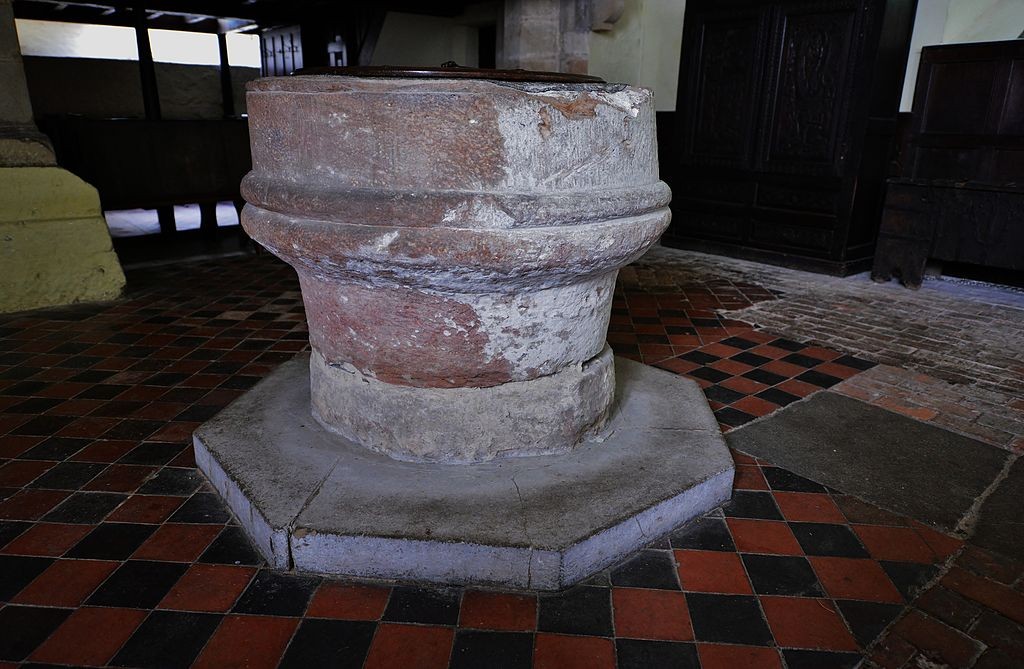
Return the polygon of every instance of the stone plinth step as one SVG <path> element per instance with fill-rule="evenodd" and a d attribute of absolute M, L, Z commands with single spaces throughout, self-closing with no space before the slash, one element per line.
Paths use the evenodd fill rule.
<path fill-rule="evenodd" d="M 284 569 L 359 577 L 553 590 L 566 587 L 615 562 L 667 532 L 729 499 L 735 467 L 714 417 L 699 387 L 693 381 L 618 357 L 615 361 L 617 403 L 605 429 L 594 439 L 565 454 L 498 459 L 478 464 L 402 463 L 326 432 L 310 414 L 309 355 L 302 355 L 286 363 L 194 434 L 196 462 L 231 508 L 259 550 L 273 566 Z"/>

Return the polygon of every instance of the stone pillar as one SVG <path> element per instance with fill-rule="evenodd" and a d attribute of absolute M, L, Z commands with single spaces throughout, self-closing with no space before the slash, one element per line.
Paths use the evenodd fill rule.
<path fill-rule="evenodd" d="M 605 340 L 617 270 L 645 252 L 669 224 L 669 189 L 659 178 L 650 91 L 600 83 L 522 83 L 510 81 L 292 76 L 250 82 L 248 100 L 253 170 L 243 181 L 243 226 L 251 237 L 295 267 L 301 283 L 313 351 L 311 369 L 313 414 L 325 427 L 357 443 L 400 459 L 457 462 L 570 451 L 605 422 L 614 393 L 612 357 Z"/>
<path fill-rule="evenodd" d="M 587 74 L 589 58 L 589 35 L 591 27 L 591 0 L 506 0 L 504 6 L 502 45 L 499 67 L 543 71 L 556 71 L 579 74 Z"/>
<path fill-rule="evenodd" d="M 114 252 L 96 191 L 76 176 L 56 166 L 49 140 L 35 128 L 14 21 L 11 0 L 0 0 L 0 105 L 0 268 L 0 312 L 10 312 L 84 301 L 111 299 L 119 295 L 125 283 L 124 275 Z"/>

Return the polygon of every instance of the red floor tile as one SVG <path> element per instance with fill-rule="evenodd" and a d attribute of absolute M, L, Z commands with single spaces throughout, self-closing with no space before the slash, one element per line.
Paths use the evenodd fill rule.
<path fill-rule="evenodd" d="M 794 377 L 805 372 L 806 368 L 779 360 L 772 360 L 774 361 L 762 365 L 760 369 L 787 377 Z"/>
<path fill-rule="evenodd" d="M 141 559 L 186 562 L 191 562 L 200 556 L 224 527 L 218 525 L 166 524 L 157 529 L 136 551 L 133 556 L 134 559 Z"/>
<path fill-rule="evenodd" d="M 38 490 L 22 490 L 13 496 L 0 503 L 0 519 L 21 520 L 37 520 L 63 501 L 70 493 L 66 491 Z"/>
<path fill-rule="evenodd" d="M 855 524 L 861 524 L 891 526 L 910 526 L 909 521 L 905 518 L 881 509 L 849 495 L 836 495 L 834 500 L 849 522 Z"/>
<path fill-rule="evenodd" d="M 723 359 L 711 363 L 707 366 L 714 368 L 732 375 L 740 375 L 755 368 L 754 367 L 729 359 Z"/>
<path fill-rule="evenodd" d="M 963 540 L 948 536 L 934 529 L 916 521 L 911 521 L 911 525 L 939 558 L 943 559 L 951 555 L 960 549 L 963 544 Z"/>
<path fill-rule="evenodd" d="M 145 611 L 135 609 L 83 607 L 74 611 L 68 618 L 29 658 L 34 662 L 76 665 L 105 665 L 127 640 L 147 615 Z"/>
<path fill-rule="evenodd" d="M 616 663 L 614 644 L 610 638 L 573 636 L 543 633 L 538 633 L 535 640 L 533 669 L 615 669 Z"/>
<path fill-rule="evenodd" d="M 801 555 L 803 552 L 787 523 L 779 521 L 774 521 L 728 518 L 727 523 L 733 536 L 737 550 L 741 552 L 789 555 Z"/>
<path fill-rule="evenodd" d="M 29 460 L 15 460 L 7 463 L 0 468 L 0 487 L 21 487 L 26 485 L 54 466 L 56 462 Z"/>
<path fill-rule="evenodd" d="M 685 641 L 693 639 L 693 633 L 688 610 L 683 593 L 664 590 L 624 588 L 612 588 L 612 598 L 616 636 L 628 638 Z"/>
<path fill-rule="evenodd" d="M 46 556 L 58 557 L 76 544 L 95 527 L 87 525 L 40 523 L 33 526 L 10 543 L 0 552 L 12 554 Z"/>
<path fill-rule="evenodd" d="M 991 580 L 972 574 L 961 568 L 954 566 L 940 581 L 943 586 L 998 612 L 1024 626 L 1024 593 L 1010 588 Z"/>
<path fill-rule="evenodd" d="M 795 379 L 791 379 L 780 383 L 775 387 L 798 397 L 805 397 L 821 390 L 819 387 Z"/>
<path fill-rule="evenodd" d="M 307 617 L 330 618 L 352 620 L 378 620 L 383 613 L 390 593 L 390 588 L 330 581 L 324 581 L 313 597 L 306 613 Z"/>
<path fill-rule="evenodd" d="M 737 464 L 735 470 L 734 489 L 747 490 L 768 490 L 769 486 L 762 473 L 761 468 L 755 465 L 745 465 Z"/>
<path fill-rule="evenodd" d="M 832 500 L 829 495 L 821 493 L 811 493 L 777 491 L 773 493 L 780 510 L 787 521 L 796 522 L 813 522 L 845 524 L 846 520 L 842 513 Z"/>
<path fill-rule="evenodd" d="M 777 644 L 782 647 L 846 651 L 855 651 L 858 647 L 855 641 L 846 628 L 841 618 L 830 601 L 823 599 L 768 596 L 762 596 L 761 603 L 767 621 Z"/>
<path fill-rule="evenodd" d="M 693 550 L 677 550 L 674 554 L 679 565 L 678 570 L 680 581 L 685 591 L 733 594 L 752 594 L 752 590 L 743 565 L 738 554 L 730 552 Z"/>
<path fill-rule="evenodd" d="M 937 561 L 937 557 L 928 545 L 914 529 L 905 527 L 890 527 L 866 525 L 851 525 L 852 528 L 872 556 L 878 560 L 890 560 L 930 564 Z"/>
<path fill-rule="evenodd" d="M 101 440 L 93 443 L 69 458 L 71 461 L 94 462 L 114 462 L 138 446 L 138 442 L 125 440 Z"/>
<path fill-rule="evenodd" d="M 132 495 L 106 519 L 111 522 L 142 523 L 154 524 L 163 522 L 180 506 L 184 503 L 185 498 L 172 496 L 138 495 Z"/>
<path fill-rule="evenodd" d="M 119 562 L 94 560 L 57 560 L 18 594 L 12 601 L 16 603 L 60 607 L 72 607 L 80 604 L 119 566 Z"/>
<path fill-rule="evenodd" d="M 756 417 L 763 417 L 781 408 L 774 403 L 766 401 L 756 397 L 748 396 L 734 402 L 731 406 L 734 408 L 742 411 Z"/>
<path fill-rule="evenodd" d="M 701 669 L 783 669 L 778 652 L 774 649 L 761 647 L 715 644 L 698 644 L 697 648 L 699 656 Z"/>
<path fill-rule="evenodd" d="M 911 643 L 918 649 L 926 651 L 933 659 L 929 664 L 933 666 L 970 667 L 981 650 L 980 645 L 965 635 L 933 618 L 924 615 L 915 609 L 894 624 L 892 632 Z"/>
<path fill-rule="evenodd" d="M 6 435 L 0 441 L 0 458 L 15 458 L 42 441 L 43 437 L 35 436 Z"/>
<path fill-rule="evenodd" d="M 719 385 L 737 392 L 747 394 L 754 394 L 766 390 L 769 386 L 765 384 L 754 381 L 741 376 L 724 379 Z"/>
<path fill-rule="evenodd" d="M 822 585 L 831 597 L 837 599 L 851 599 L 895 603 L 903 603 L 903 598 L 877 562 L 868 559 L 833 557 L 809 557 L 810 562 Z"/>
<path fill-rule="evenodd" d="M 447 667 L 454 637 L 454 632 L 451 628 L 427 626 L 382 623 L 378 627 L 365 662 L 362 669 L 443 669 Z"/>
<path fill-rule="evenodd" d="M 463 597 L 460 615 L 460 626 L 480 629 L 514 631 L 532 631 L 536 625 L 536 598 L 532 596 L 478 591 L 467 591 Z"/>
<path fill-rule="evenodd" d="M 297 618 L 229 615 L 225 617 L 193 665 L 193 669 L 224 669 L 230 667 L 253 669 L 264 667 L 271 669 L 276 667 L 299 621 Z"/>
<path fill-rule="evenodd" d="M 190 611 L 213 612 L 228 612 L 250 581 L 256 568 L 230 565 L 193 564 L 160 603 L 159 608 Z"/>
<path fill-rule="evenodd" d="M 150 476 L 156 471 L 155 467 L 132 465 L 123 465 L 113 464 L 82 488 L 85 490 L 111 492 L 131 492 L 135 490 Z"/>

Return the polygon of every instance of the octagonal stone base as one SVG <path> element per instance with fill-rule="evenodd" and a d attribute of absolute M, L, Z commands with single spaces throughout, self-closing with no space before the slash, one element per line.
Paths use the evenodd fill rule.
<path fill-rule="evenodd" d="M 698 385 L 687 379 L 624 359 L 616 358 L 616 405 L 604 431 L 568 454 L 501 459 L 479 464 L 404 463 L 360 447 L 324 430 L 310 415 L 308 356 L 302 355 L 285 364 L 194 433 L 196 462 L 231 508 L 259 550 L 276 568 L 359 577 L 554 590 L 569 586 L 610 565 L 680 525 L 729 499 L 735 467 L 714 417 Z"/>

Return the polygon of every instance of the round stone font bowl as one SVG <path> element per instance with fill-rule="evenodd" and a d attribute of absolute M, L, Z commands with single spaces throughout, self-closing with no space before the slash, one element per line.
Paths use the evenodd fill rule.
<path fill-rule="evenodd" d="M 261 79 L 248 84 L 248 108 L 253 168 L 241 185 L 246 202 L 241 223 L 251 237 L 295 268 L 301 284 L 311 341 L 311 402 L 313 416 L 331 432 L 397 459 L 455 463 L 569 451 L 602 426 L 614 401 L 614 360 L 605 341 L 617 271 L 651 247 L 669 223 L 670 190 L 659 180 L 652 98 L 648 90 L 600 83 L 519 82 L 476 79 L 312 75 Z"/>

